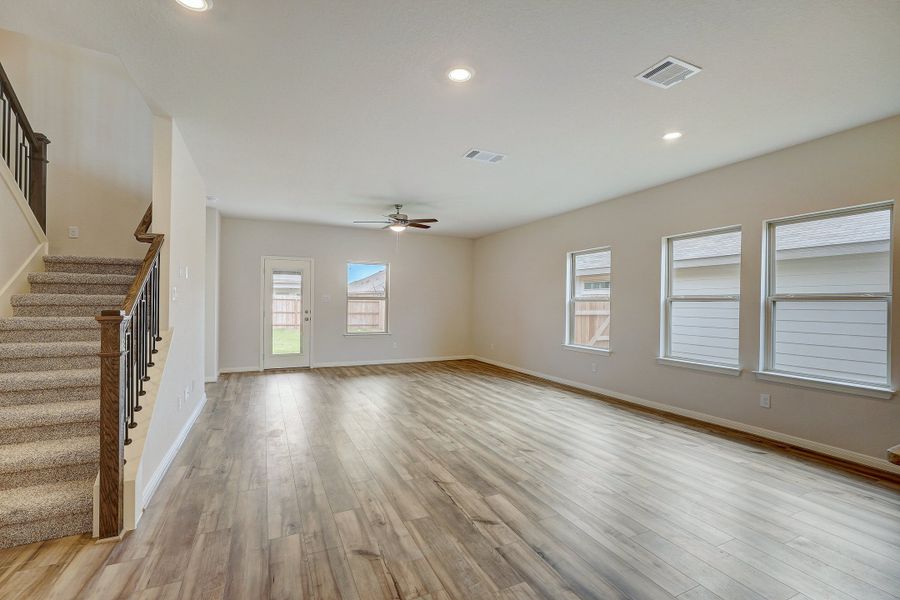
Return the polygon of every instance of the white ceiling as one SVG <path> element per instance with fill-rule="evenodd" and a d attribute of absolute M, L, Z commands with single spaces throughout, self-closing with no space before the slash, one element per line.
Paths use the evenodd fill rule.
<path fill-rule="evenodd" d="M 0 27 L 118 54 L 155 109 L 175 117 L 219 207 L 226 214 L 341 224 L 385 214 L 394 202 L 402 202 L 412 217 L 435 216 L 441 221 L 431 232 L 474 237 L 614 197 L 900 113 L 900 3 L 896 0 L 444 0 L 215 0 L 213 11 L 197 14 L 183 10 L 172 0 L 0 0 Z M 704 72 L 667 91 L 635 81 L 634 75 L 670 54 L 702 67 Z M 509 154 L 507 160 L 494 166 L 461 159 L 472 147 Z M 467 84 L 451 84 L 443 74 L 457 63 L 473 66 L 477 76 Z M 666 144 L 659 137 L 671 129 L 685 132 L 682 140 Z"/>

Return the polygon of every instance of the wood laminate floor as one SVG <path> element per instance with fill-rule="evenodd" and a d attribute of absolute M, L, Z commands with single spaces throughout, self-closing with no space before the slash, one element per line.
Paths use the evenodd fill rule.
<path fill-rule="evenodd" d="M 325 369 L 290 373 L 229 375 L 207 388 L 208 404 L 135 531 L 119 544 L 94 544 L 86 537 L 74 537 L 0 551 L 0 598 L 256 598 L 473 600 L 594 599 L 897 600 L 900 596 L 900 495 L 897 491 L 780 454 L 623 409 L 554 385 L 470 361 L 429 364 Z"/>

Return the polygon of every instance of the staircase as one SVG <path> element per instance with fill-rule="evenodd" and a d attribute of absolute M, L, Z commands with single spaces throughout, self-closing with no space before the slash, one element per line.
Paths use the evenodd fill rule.
<path fill-rule="evenodd" d="M 45 256 L 46 272 L 29 274 L 31 293 L 12 297 L 13 317 L 0 319 L 0 548 L 91 531 L 93 519 L 93 488 L 98 469 L 100 401 L 100 327 L 94 317 L 103 309 L 119 309 L 141 265 L 141 259 L 93 257 Z"/>

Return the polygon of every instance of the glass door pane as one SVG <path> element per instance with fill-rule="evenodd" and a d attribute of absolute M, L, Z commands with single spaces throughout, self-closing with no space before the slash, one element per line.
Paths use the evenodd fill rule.
<path fill-rule="evenodd" d="M 294 354 L 302 354 L 303 346 L 303 331 L 302 274 L 297 272 L 273 271 L 271 284 L 272 288 L 272 294 L 271 351 L 273 355 Z"/>

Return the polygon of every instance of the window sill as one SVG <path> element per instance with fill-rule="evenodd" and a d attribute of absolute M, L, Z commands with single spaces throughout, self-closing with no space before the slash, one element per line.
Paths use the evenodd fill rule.
<path fill-rule="evenodd" d="M 806 387 L 846 393 L 882 399 L 890 399 L 896 391 L 892 388 L 870 385 L 831 381 L 827 380 L 769 371 L 755 371 L 757 378 L 768 381 Z"/>
<path fill-rule="evenodd" d="M 742 368 L 738 367 L 712 363 L 699 362 L 687 360 L 665 357 L 657 357 L 657 364 L 693 369 L 702 371 L 735 376 L 739 376 L 742 372 Z"/>
<path fill-rule="evenodd" d="M 343 333 L 344 337 L 360 337 L 381 336 L 389 336 L 392 334 L 389 332 L 361 332 L 357 333 Z"/>
<path fill-rule="evenodd" d="M 578 352 L 608 356 L 612 353 L 610 350 L 575 345 L 569 344 L 562 344 L 563 349 L 571 351 Z"/>

